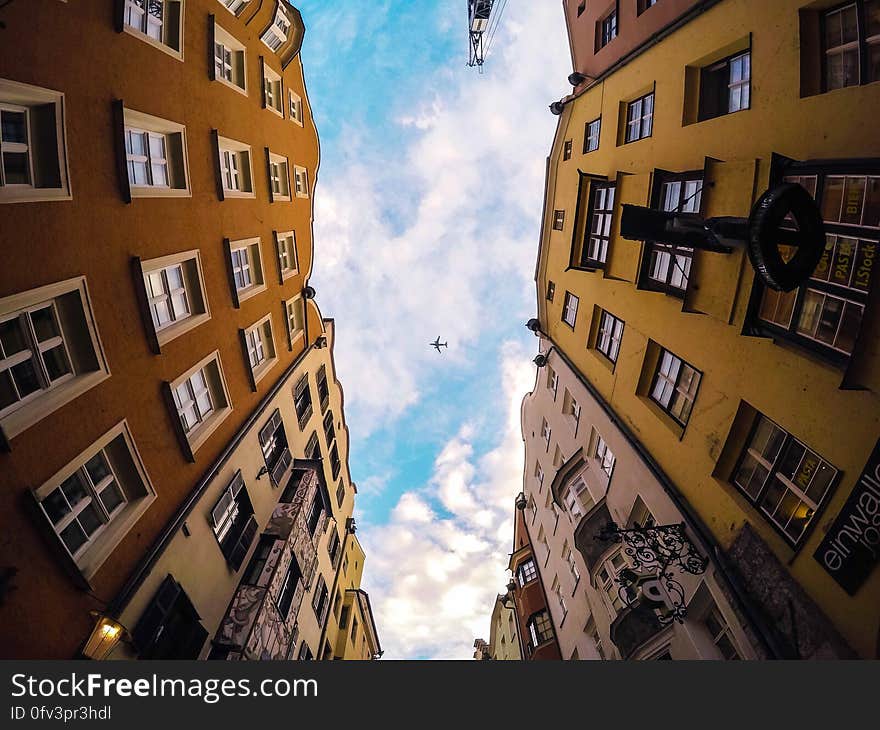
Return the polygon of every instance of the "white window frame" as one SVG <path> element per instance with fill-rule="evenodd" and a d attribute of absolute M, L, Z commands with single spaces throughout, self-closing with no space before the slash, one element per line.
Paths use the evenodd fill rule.
<path fill-rule="evenodd" d="M 98 384 L 110 376 L 109 366 L 100 339 L 89 296 L 85 277 L 77 277 L 9 296 L 0 298 L 0 319 L 6 320 L 17 314 L 74 292 L 78 294 L 89 336 L 89 344 L 98 365 L 95 370 L 59 379 L 48 388 L 43 389 L 10 407 L 0 417 L 0 428 L 7 441 L 19 434 Z"/>
<path fill-rule="evenodd" d="M 195 249 L 140 262 L 145 284 L 145 291 L 149 302 L 149 290 L 146 286 L 148 275 L 156 271 L 163 270 L 176 266 L 184 267 L 192 261 L 195 265 L 197 276 L 198 292 L 191 291 L 188 287 L 191 283 L 184 271 L 184 282 L 189 310 L 189 314 L 185 317 L 176 319 L 164 326 L 158 328 L 152 313 L 152 305 L 150 314 L 154 329 L 159 344 L 161 346 L 199 326 L 211 318 L 200 250 Z M 204 312 L 197 311 L 194 305 L 195 299 L 200 299 L 203 305 Z"/>
<path fill-rule="evenodd" d="M 570 515 L 575 522 L 592 510 L 596 503 L 592 495 L 582 474 L 578 474 L 569 484 L 565 492 L 563 501 Z"/>
<path fill-rule="evenodd" d="M 610 362 L 616 364 L 619 355 L 620 347 L 625 326 L 624 322 L 606 310 L 600 308 L 599 321 L 599 325 L 596 342 L 596 350 L 606 357 Z"/>
<path fill-rule="evenodd" d="M 577 316 L 579 304 L 579 297 L 566 290 L 563 304 L 562 313 L 562 321 L 574 330 L 577 320 Z"/>
<path fill-rule="evenodd" d="M 269 184 L 272 202 L 288 202 L 292 200 L 291 193 L 291 184 L 290 165 L 287 157 L 273 153 L 270 150 L 268 154 Z M 285 193 L 280 192 L 282 179 L 285 183 L 287 192 Z M 275 191 L 276 183 L 278 184 L 279 192 Z"/>
<path fill-rule="evenodd" d="M 162 28 L 167 28 L 165 20 L 168 16 L 168 6 L 173 3 L 178 4 L 179 24 L 178 22 L 179 34 L 174 44 L 170 43 L 164 29 L 162 33 L 162 39 L 157 39 L 150 35 L 143 29 L 134 27 L 126 22 L 127 10 L 135 4 L 131 0 L 123 0 L 122 15 L 122 31 L 154 47 L 181 62 L 184 60 L 184 54 L 185 0 L 163 0 L 164 7 Z M 148 13 L 144 12 L 145 18 Z"/>
<path fill-rule="evenodd" d="M 303 116 L 303 104 L 302 97 L 291 89 L 288 89 L 288 115 L 289 119 L 301 127 L 304 125 Z"/>
<path fill-rule="evenodd" d="M 624 143 L 630 143 L 653 136 L 653 132 L 655 101 L 655 93 L 653 90 L 627 103 L 625 107 L 625 132 Z M 645 112 L 646 102 L 650 97 L 650 111 Z"/>
<path fill-rule="evenodd" d="M 263 67 L 264 86 L 263 93 L 263 101 L 265 108 L 284 119 L 284 89 L 282 76 L 263 61 Z M 274 89 L 277 84 L 277 94 L 269 89 Z"/>
<path fill-rule="evenodd" d="M 275 54 L 289 39 L 289 34 L 293 24 L 292 19 L 283 11 L 281 3 L 276 3 L 276 10 L 271 24 L 261 35 L 261 41 Z M 279 19 L 288 25 L 286 30 L 279 27 Z M 278 41 L 277 45 L 273 46 L 266 37 L 271 37 L 271 38 Z"/>
<path fill-rule="evenodd" d="M 214 28 L 214 46 L 211 57 L 213 66 L 214 80 L 219 82 L 243 95 L 248 97 L 247 68 L 247 50 L 244 44 L 227 31 L 215 21 Z M 218 73 L 218 45 L 230 55 L 229 61 L 224 56 L 220 63 L 220 68 Z M 234 58 L 235 54 L 241 54 L 241 79 L 236 79 L 238 66 Z M 224 74 L 228 64 L 232 79 L 227 79 Z"/>
<path fill-rule="evenodd" d="M 248 351 L 248 360 L 247 365 L 250 369 L 253 376 L 254 384 L 259 383 L 265 376 L 279 361 L 272 322 L 271 312 L 243 330 L 244 338 Z M 261 352 L 263 358 L 254 364 L 254 356 L 257 351 Z"/>
<path fill-rule="evenodd" d="M 173 186 L 177 182 L 172 174 L 172 170 L 168 169 L 169 186 L 136 185 L 131 182 L 131 178 L 128 172 L 128 165 L 130 154 L 126 151 L 126 171 L 131 198 L 162 197 L 192 197 L 188 161 L 188 151 L 185 126 L 181 124 L 130 109 L 124 108 L 124 136 L 128 134 L 129 130 L 162 135 L 165 139 L 166 158 L 163 158 L 168 168 L 169 136 L 177 134 L 181 135 L 181 153 L 183 158 L 180 162 L 184 178 L 183 187 Z M 149 169 L 150 162 L 147 158 L 146 163 Z"/>
<path fill-rule="evenodd" d="M 297 274 L 299 269 L 298 255 L 296 243 L 296 235 L 294 230 L 280 232 L 274 231 L 276 246 L 276 257 L 279 269 L 281 282 Z"/>
<path fill-rule="evenodd" d="M 599 467 L 609 480 L 613 473 L 616 462 L 616 458 L 603 437 L 597 433 L 593 457 L 597 460 Z"/>
<path fill-rule="evenodd" d="M 226 9 L 227 11 L 236 16 L 238 16 L 243 9 L 249 4 L 250 0 L 218 0 Z"/>
<path fill-rule="evenodd" d="M 293 181 L 296 198 L 310 198 L 308 174 L 306 167 L 295 165 L 293 167 Z"/>
<path fill-rule="evenodd" d="M 62 549 L 68 554 L 86 580 L 90 580 L 156 498 L 156 492 L 136 447 L 127 420 L 122 420 L 57 472 L 43 484 L 32 491 L 33 496 Z M 113 511 L 112 515 L 105 515 L 106 521 L 90 538 L 88 542 L 73 555 L 67 549 L 40 503 L 73 474 L 84 467 L 85 463 L 119 438 L 123 439 L 134 467 L 135 473 L 144 489 L 144 495 L 132 500 L 127 499 Z"/>
<path fill-rule="evenodd" d="M 598 150 L 599 148 L 601 129 L 601 117 L 586 123 L 585 132 L 584 154 Z"/>
<path fill-rule="evenodd" d="M 245 198 L 252 199 L 256 198 L 253 170 L 253 153 L 250 145 L 225 137 L 218 135 L 217 139 L 218 143 L 220 172 L 224 198 Z M 228 177 L 233 174 L 242 184 L 238 187 L 230 187 Z M 229 169 L 229 159 L 231 155 L 235 155 L 235 171 Z M 242 182 L 245 169 L 249 180 L 249 190 Z"/>
<path fill-rule="evenodd" d="M 210 436 L 231 413 L 233 409 L 220 356 L 219 350 L 215 350 L 173 381 L 168 384 L 173 395 L 177 387 L 185 383 L 196 373 L 210 368 L 215 369 L 219 382 L 220 390 L 216 389 L 217 384 L 213 382 L 211 378 L 207 378 L 213 409 L 197 426 L 183 434 L 193 455 L 207 440 Z M 179 420 L 179 415 L 176 409 L 172 416 Z M 178 403 L 175 397 L 175 408 Z"/>
<path fill-rule="evenodd" d="M 264 260 L 262 253 L 261 240 L 258 236 L 254 238 L 244 239 L 229 242 L 230 256 L 230 264 L 233 274 L 233 282 L 236 289 L 236 296 L 239 304 L 244 301 L 267 289 Z M 237 269 L 235 253 L 243 250 L 247 259 L 246 267 L 242 265 L 241 268 L 247 268 L 249 278 L 251 283 L 243 287 L 239 288 L 235 275 Z"/>
<path fill-rule="evenodd" d="M 32 143 L 31 138 L 32 131 L 28 122 L 27 139 L 28 164 L 30 172 L 30 184 L 3 185 L 0 170 L 0 203 L 29 202 L 41 202 L 72 199 L 67 154 L 66 119 L 65 97 L 63 93 L 52 90 L 0 78 L 0 108 L 6 109 L 27 110 L 27 118 L 29 123 L 31 107 L 53 104 L 55 108 L 55 133 L 60 184 L 58 188 L 34 187 Z M 0 148 L 7 146 L 0 142 Z"/>

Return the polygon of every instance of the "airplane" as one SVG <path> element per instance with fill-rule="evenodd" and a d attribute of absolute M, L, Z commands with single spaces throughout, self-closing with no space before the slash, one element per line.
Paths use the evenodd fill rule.
<path fill-rule="evenodd" d="M 447 347 L 448 349 L 448 344 L 444 342 L 445 343 L 440 343 L 439 335 L 436 340 L 428 345 L 432 346 L 437 349 L 438 353 L 441 353 L 441 347 Z"/>

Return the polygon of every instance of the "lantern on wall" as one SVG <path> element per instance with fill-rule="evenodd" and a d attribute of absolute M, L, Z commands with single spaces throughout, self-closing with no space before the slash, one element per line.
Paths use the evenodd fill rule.
<path fill-rule="evenodd" d="M 81 653 L 87 658 L 100 661 L 106 659 L 121 640 L 127 640 L 128 632 L 123 625 L 114 618 L 96 611 L 89 612 L 97 622 Z"/>

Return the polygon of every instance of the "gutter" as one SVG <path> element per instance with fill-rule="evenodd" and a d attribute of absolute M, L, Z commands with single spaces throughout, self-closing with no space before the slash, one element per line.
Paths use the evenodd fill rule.
<path fill-rule="evenodd" d="M 684 517 L 707 551 L 713 555 L 715 564 L 725 580 L 741 611 L 753 629 L 769 658 L 786 658 L 787 654 L 784 649 L 770 632 L 766 630 L 764 623 L 748 594 L 743 588 L 719 544 L 703 521 L 677 489 L 672 481 L 642 443 L 602 396 L 574 365 L 560 347 L 547 335 L 542 333 L 542 337 L 550 344 L 560 358 L 575 375 L 613 423 L 630 443 L 677 508 Z"/>

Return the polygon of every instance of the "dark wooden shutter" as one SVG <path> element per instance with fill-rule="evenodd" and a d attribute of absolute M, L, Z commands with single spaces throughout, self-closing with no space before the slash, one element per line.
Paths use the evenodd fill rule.
<path fill-rule="evenodd" d="M 180 586 L 169 573 L 166 577 L 139 620 L 132 633 L 133 642 L 142 656 L 148 653 L 160 635 L 166 619 L 173 608 L 182 590 Z"/>

